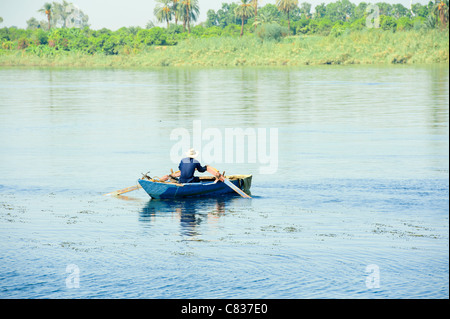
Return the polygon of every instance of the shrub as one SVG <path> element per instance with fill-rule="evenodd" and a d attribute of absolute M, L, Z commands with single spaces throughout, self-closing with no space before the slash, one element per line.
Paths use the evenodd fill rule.
<path fill-rule="evenodd" d="M 165 33 L 165 29 L 164 29 L 160 27 L 153 27 L 155 28 L 148 29 L 144 29 L 139 31 L 136 36 L 136 40 L 138 44 L 144 44 L 148 46 L 153 45 L 162 45 L 166 44 L 167 34 Z"/>
<path fill-rule="evenodd" d="M 198 25 L 196 26 L 195 26 L 191 28 L 191 32 L 192 36 L 199 37 L 200 37 L 204 34 L 205 30 L 205 29 L 202 25 Z"/>
<path fill-rule="evenodd" d="M 227 25 L 222 31 L 222 35 L 231 36 L 238 36 L 240 35 L 241 27 L 235 24 L 229 24 L 231 25 Z"/>
<path fill-rule="evenodd" d="M 263 41 L 279 41 L 288 34 L 288 28 L 286 27 L 282 27 L 279 25 L 275 23 L 271 24 L 265 24 L 259 25 L 256 31 L 257 36 Z"/>
<path fill-rule="evenodd" d="M 397 30 L 401 31 L 408 30 L 412 29 L 413 25 L 413 24 L 412 20 L 407 17 L 401 17 L 396 21 L 397 25 Z"/>
<path fill-rule="evenodd" d="M 220 27 L 216 26 L 212 26 L 212 27 L 207 28 L 204 30 L 203 37 L 207 37 L 220 36 L 222 32 L 222 29 Z"/>
<path fill-rule="evenodd" d="M 426 26 L 427 19 L 422 17 L 415 17 L 412 21 L 414 31 L 415 30 L 419 30 L 425 28 Z"/>
<path fill-rule="evenodd" d="M 108 37 L 103 44 L 102 51 L 107 55 L 117 55 L 119 52 L 119 47 L 121 44 L 120 38 L 116 35 L 111 35 L 113 36 Z"/>
<path fill-rule="evenodd" d="M 32 45 L 27 48 L 26 51 L 34 54 L 40 57 L 46 57 L 55 55 L 57 51 L 53 48 L 49 46 L 45 45 L 40 45 L 36 46 Z"/>
<path fill-rule="evenodd" d="M 324 18 L 325 19 L 321 19 L 317 26 L 316 32 L 323 35 L 328 35 L 331 30 L 333 26 L 333 24 L 331 20 Z"/>
<path fill-rule="evenodd" d="M 11 41 L 5 41 L 3 42 L 2 43 L 2 48 L 6 50 L 10 50 L 13 49 L 14 45 L 15 44 Z"/>
<path fill-rule="evenodd" d="M 383 30 L 390 30 L 395 31 L 396 27 L 397 27 L 397 23 L 395 19 L 389 16 L 380 15 L 380 25 Z"/>
<path fill-rule="evenodd" d="M 67 30 L 69 29 L 54 29 L 49 33 L 48 40 L 49 46 L 54 47 L 59 50 L 64 50 L 68 51 L 69 49 L 69 37 L 72 37 L 71 36 Z"/>
<path fill-rule="evenodd" d="M 178 34 L 183 33 L 183 29 L 182 25 L 180 25 L 170 24 L 169 28 L 167 29 L 167 33 L 170 34 Z"/>
<path fill-rule="evenodd" d="M 306 28 L 306 32 L 304 33 L 316 33 L 318 29 L 318 20 L 310 20 L 310 23 L 304 28 Z"/>
<path fill-rule="evenodd" d="M 303 19 L 296 21 L 291 24 L 291 28 L 293 29 L 295 34 L 304 34 L 308 32 L 309 30 L 309 28 L 308 27 L 311 20 L 309 19 L 304 19 L 303 17 Z"/>
<path fill-rule="evenodd" d="M 41 45 L 40 44 L 44 45 L 48 43 L 48 33 L 45 31 L 41 29 L 39 29 L 36 34 L 37 45 Z"/>
<path fill-rule="evenodd" d="M 24 38 L 20 38 L 18 41 L 17 49 L 22 50 L 20 49 L 25 49 L 29 46 L 29 42 L 28 39 Z"/>
<path fill-rule="evenodd" d="M 351 30 L 359 30 L 357 31 L 364 29 L 366 26 L 366 20 L 365 18 L 361 18 L 356 20 L 350 25 Z"/>
<path fill-rule="evenodd" d="M 344 26 L 339 23 L 336 23 L 332 28 L 330 32 L 330 35 L 336 37 L 338 37 L 342 35 L 345 31 L 345 30 Z"/>
<path fill-rule="evenodd" d="M 92 36 L 88 38 L 88 43 L 87 52 L 91 54 L 93 54 L 97 52 L 101 52 L 103 45 L 103 44 L 107 37 L 98 37 Z M 49 44 L 50 46 L 50 41 Z"/>

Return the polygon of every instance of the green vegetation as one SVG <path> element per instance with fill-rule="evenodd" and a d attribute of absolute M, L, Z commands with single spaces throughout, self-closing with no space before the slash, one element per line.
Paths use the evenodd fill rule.
<path fill-rule="evenodd" d="M 449 46 L 448 33 L 437 30 L 419 31 L 414 30 L 392 33 L 377 29 L 365 31 L 357 31 L 338 37 L 314 35 L 285 38 L 281 42 L 271 41 L 262 41 L 256 37 L 231 37 L 189 38 L 182 41 L 176 46 L 148 46 L 145 50 L 134 53 L 123 53 L 114 55 L 92 54 L 68 50 L 52 55 L 47 53 L 24 50 L 11 50 L 6 54 L 0 55 L 0 65 L 44 66 L 101 67 L 118 67 L 201 66 L 210 67 L 247 66 L 293 66 L 323 64 L 351 64 L 448 63 Z"/>
<path fill-rule="evenodd" d="M 298 9 L 298 0 L 277 0 L 277 5 L 278 9 L 286 15 L 288 23 L 288 35 L 290 32 L 291 27 L 290 22 L 290 18 L 291 12 L 296 11 L 294 10 Z"/>
<path fill-rule="evenodd" d="M 43 7 L 44 8 L 39 9 L 39 12 L 43 13 L 47 16 L 48 24 L 48 29 L 52 28 L 51 27 L 52 13 L 52 4 L 48 3 L 45 3 Z"/>
<path fill-rule="evenodd" d="M 162 28 L 149 23 L 146 28 L 136 27 L 123 27 L 115 31 L 107 29 L 93 30 L 88 27 L 88 16 L 68 2 L 45 4 L 39 11 L 47 20 L 40 22 L 33 18 L 27 21 L 27 29 L 0 27 L 0 66 L 95 66 L 108 67 L 199 66 L 243 66 L 334 64 L 435 63 L 449 63 L 448 0 L 431 2 L 427 5 L 414 4 L 410 10 L 399 4 L 376 3 L 379 14 L 379 21 L 374 18 L 374 10 L 369 3 L 362 2 L 357 5 L 345 0 L 319 5 L 311 13 L 311 4 L 304 2 L 299 5 L 297 0 L 277 0 L 276 5 L 268 4 L 259 8 L 257 0 L 241 0 L 237 3 L 223 3 L 221 9 L 207 11 L 207 21 L 193 26 L 199 15 L 198 0 L 158 0 L 154 13 L 158 21 L 167 26 Z M 74 12 L 78 20 L 74 22 Z"/>
<path fill-rule="evenodd" d="M 242 37 L 244 33 L 244 25 L 246 21 L 248 18 L 253 16 L 254 14 L 254 9 L 252 5 L 249 0 L 241 0 L 241 4 L 235 9 L 235 13 L 236 17 L 237 18 L 241 19 L 241 31 L 240 36 Z"/>

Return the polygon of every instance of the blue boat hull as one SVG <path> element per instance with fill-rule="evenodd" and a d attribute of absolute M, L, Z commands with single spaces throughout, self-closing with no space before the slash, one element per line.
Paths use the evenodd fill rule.
<path fill-rule="evenodd" d="M 150 197 L 157 199 L 166 199 L 188 197 L 201 196 L 205 195 L 210 196 L 218 196 L 228 194 L 238 194 L 223 182 L 215 182 L 210 180 L 202 181 L 198 183 L 179 184 L 175 183 L 156 182 L 144 179 L 140 179 L 138 182 Z M 245 177 L 229 180 L 235 185 L 244 191 L 249 192 L 251 180 L 251 175 Z"/>

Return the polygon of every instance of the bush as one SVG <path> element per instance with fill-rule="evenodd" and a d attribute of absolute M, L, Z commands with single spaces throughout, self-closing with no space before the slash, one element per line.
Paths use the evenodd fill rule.
<path fill-rule="evenodd" d="M 70 50 L 69 45 L 70 40 L 71 40 L 77 37 L 76 31 L 71 31 L 71 29 L 53 29 L 49 34 L 48 36 L 48 40 L 49 46 L 54 47 L 58 50 L 63 50 L 68 51 Z"/>
<path fill-rule="evenodd" d="M 316 33 L 318 29 L 318 21 L 320 20 L 310 20 L 310 23 L 305 27 L 306 29 L 304 33 Z"/>
<path fill-rule="evenodd" d="M 2 49 L 9 50 L 13 49 L 14 47 L 14 43 L 11 41 L 6 41 L 2 42 Z"/>
<path fill-rule="evenodd" d="M 108 37 L 103 44 L 102 51 L 107 55 L 117 55 L 119 51 L 119 46 L 121 45 L 121 41 L 118 35 L 113 35 L 109 37 Z"/>
<path fill-rule="evenodd" d="M 400 31 L 411 30 L 413 27 L 413 21 L 407 17 L 401 17 L 396 21 L 397 23 L 397 30 Z"/>
<path fill-rule="evenodd" d="M 227 25 L 222 31 L 222 35 L 231 36 L 238 36 L 240 35 L 241 27 L 235 24 L 229 24 L 231 25 Z"/>
<path fill-rule="evenodd" d="M 330 35 L 336 37 L 338 37 L 342 35 L 345 31 L 345 30 L 344 26 L 339 23 L 336 23 L 332 28 L 330 32 Z"/>
<path fill-rule="evenodd" d="M 291 27 L 294 31 L 295 34 L 304 34 L 308 32 L 309 30 L 309 28 L 308 27 L 311 20 L 303 18 L 303 19 L 296 21 L 291 23 Z"/>
<path fill-rule="evenodd" d="M 321 19 L 317 26 L 316 32 L 323 35 L 328 35 L 331 30 L 333 26 L 333 24 L 331 20 L 324 18 L 325 19 Z"/>
<path fill-rule="evenodd" d="M 380 26 L 382 29 L 386 31 L 389 30 L 395 31 L 397 26 L 397 23 L 395 19 L 389 16 L 380 15 Z"/>
<path fill-rule="evenodd" d="M 32 45 L 34 46 L 29 46 L 26 50 L 26 51 L 34 54 L 40 57 L 46 57 L 55 55 L 57 51 L 54 48 L 47 45 L 38 45 L 36 46 Z"/>
<path fill-rule="evenodd" d="M 37 32 L 36 37 L 36 44 L 39 45 L 44 45 L 48 43 L 48 33 L 45 31 L 41 29 L 40 28 Z"/>
<path fill-rule="evenodd" d="M 204 30 L 203 37 L 207 37 L 220 36 L 222 33 L 222 29 L 220 27 L 216 26 L 212 26 L 212 27 L 207 28 Z"/>
<path fill-rule="evenodd" d="M 263 41 L 279 41 L 288 34 L 288 29 L 287 27 L 283 27 L 275 23 L 271 24 L 265 24 L 259 25 L 256 31 L 257 36 Z"/>
<path fill-rule="evenodd" d="M 167 34 L 165 33 L 165 29 L 164 29 L 160 27 L 153 27 L 155 28 L 148 29 L 144 29 L 139 31 L 136 36 L 136 42 L 139 44 L 143 44 L 148 46 L 153 45 L 162 45 L 166 44 Z"/>
<path fill-rule="evenodd" d="M 103 44 L 105 41 L 107 37 L 106 36 L 100 37 L 99 37 L 92 36 L 88 38 L 87 52 L 91 54 L 93 54 L 97 52 L 101 52 L 102 50 Z M 50 47 L 50 43 L 49 41 L 49 45 Z"/>
<path fill-rule="evenodd" d="M 366 26 L 366 18 L 361 18 L 359 19 L 358 19 L 353 22 L 352 22 L 350 26 L 351 30 L 357 30 L 359 31 L 365 28 Z"/>
<path fill-rule="evenodd" d="M 415 17 L 412 21 L 414 31 L 415 30 L 420 30 L 426 27 L 427 19 L 422 17 Z"/>
<path fill-rule="evenodd" d="M 17 49 L 22 50 L 22 49 L 26 49 L 29 45 L 29 43 L 28 39 L 24 38 L 22 38 L 18 40 L 18 42 Z"/>
<path fill-rule="evenodd" d="M 201 37 L 204 33 L 205 32 L 205 28 L 201 25 L 195 25 L 197 26 L 191 27 L 191 35 L 195 37 Z"/>
<path fill-rule="evenodd" d="M 167 28 L 167 33 L 170 34 L 179 34 L 183 33 L 183 29 L 182 25 L 180 25 L 170 24 L 168 30 Z"/>
<path fill-rule="evenodd" d="M 5 27 L 0 29 L 0 41 L 10 41 L 11 39 L 10 35 L 9 34 L 9 29 Z"/>

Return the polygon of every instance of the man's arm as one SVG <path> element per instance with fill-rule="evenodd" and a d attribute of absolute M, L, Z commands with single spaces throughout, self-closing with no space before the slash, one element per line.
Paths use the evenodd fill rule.
<path fill-rule="evenodd" d="M 203 166 L 202 167 L 200 163 L 198 163 L 196 168 L 197 168 L 198 171 L 202 173 L 206 171 L 207 169 L 207 165 Z"/>

